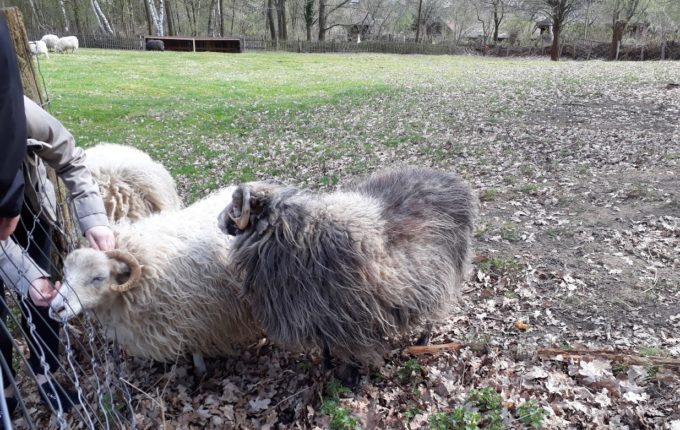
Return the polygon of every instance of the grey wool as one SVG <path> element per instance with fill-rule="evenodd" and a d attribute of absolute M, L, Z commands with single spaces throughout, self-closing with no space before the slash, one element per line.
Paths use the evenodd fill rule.
<path fill-rule="evenodd" d="M 240 185 L 219 219 L 221 230 L 237 236 L 232 243 L 231 259 L 245 296 L 270 340 L 288 348 L 302 350 L 318 348 L 348 363 L 378 363 L 390 341 L 436 320 L 446 313 L 457 294 L 467 265 L 477 201 L 468 186 L 456 175 L 425 168 L 401 168 L 378 173 L 347 189 L 327 194 L 314 194 L 297 188 L 270 182 L 255 182 Z"/>

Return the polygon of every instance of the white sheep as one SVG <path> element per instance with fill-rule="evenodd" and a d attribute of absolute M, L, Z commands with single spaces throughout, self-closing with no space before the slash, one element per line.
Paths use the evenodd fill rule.
<path fill-rule="evenodd" d="M 59 38 L 57 42 L 55 47 L 55 51 L 59 53 L 64 53 L 70 50 L 72 54 L 77 50 L 79 46 L 79 42 L 76 36 L 67 36 Z"/>
<path fill-rule="evenodd" d="M 42 54 L 48 59 L 49 59 L 48 49 L 46 43 L 42 41 L 30 41 L 29 43 L 29 47 L 32 54 L 36 56 L 36 57 Z"/>
<path fill-rule="evenodd" d="M 174 360 L 179 354 L 192 351 L 199 371 L 205 371 L 196 360 L 198 354 L 209 356 L 222 356 L 232 354 L 237 347 L 257 340 L 261 332 L 251 315 L 250 307 L 240 298 L 240 286 L 232 279 L 229 255 L 230 237 L 221 233 L 215 221 L 225 201 L 234 192 L 233 186 L 216 193 L 184 209 L 156 214 L 133 223 L 121 223 L 113 226 L 118 249 L 107 253 L 87 248 L 79 249 L 69 254 L 64 262 L 64 282 L 51 304 L 50 314 L 54 319 L 69 320 L 85 310 L 92 310 L 109 335 L 115 335 L 122 347 L 131 355 L 163 361 Z"/>
<path fill-rule="evenodd" d="M 180 209 L 183 205 L 177 192 L 175 183 L 169 172 L 159 163 L 151 159 L 148 154 L 129 146 L 103 143 L 86 150 L 86 157 L 85 162 L 99 186 L 108 216 L 111 221 L 126 219 L 133 221 L 161 211 Z"/>
<path fill-rule="evenodd" d="M 59 37 L 53 34 L 45 34 L 41 39 L 41 41 L 45 43 L 48 49 L 49 50 L 54 51 L 56 47 Z"/>

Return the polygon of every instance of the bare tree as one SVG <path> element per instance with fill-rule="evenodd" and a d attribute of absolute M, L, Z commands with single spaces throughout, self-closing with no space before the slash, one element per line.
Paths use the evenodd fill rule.
<path fill-rule="evenodd" d="M 326 32 L 339 24 L 335 23 L 330 25 L 327 24 L 329 20 L 330 15 L 334 12 L 348 4 L 351 0 L 342 0 L 335 5 L 331 6 L 327 5 L 327 0 L 319 0 L 318 18 L 319 32 L 319 40 L 321 41 L 325 40 Z"/>
<path fill-rule="evenodd" d="M 315 8 L 314 10 L 315 0 L 305 0 L 303 14 L 305 24 L 306 36 L 306 40 L 311 42 L 312 38 L 312 26 L 316 23 L 315 14 Z"/>
<path fill-rule="evenodd" d="M 646 15 L 650 18 L 651 26 L 657 31 L 661 38 L 661 60 L 666 59 L 666 55 L 667 41 L 671 34 L 680 30 L 680 3 L 676 0 L 657 0 L 651 3 Z"/>
<path fill-rule="evenodd" d="M 274 6 L 274 0 L 267 0 L 267 5 L 266 18 L 267 24 L 270 34 L 272 40 L 277 40 L 276 28 L 275 27 L 273 14 Z"/>
<path fill-rule="evenodd" d="M 66 34 L 70 31 L 69 28 L 70 27 L 68 17 L 66 11 L 64 0 L 59 0 L 58 2 L 62 16 L 63 24 L 63 29 Z"/>
<path fill-rule="evenodd" d="M 277 19 L 278 29 L 278 36 L 280 40 L 287 40 L 287 31 L 286 8 L 286 3 L 285 5 L 286 0 L 276 0 Z"/>
<path fill-rule="evenodd" d="M 492 16 L 494 28 L 493 35 L 493 41 L 496 42 L 498 41 L 499 33 L 499 29 L 502 22 L 505 16 L 505 0 L 487 0 L 492 10 Z"/>
<path fill-rule="evenodd" d="M 419 41 L 420 31 L 422 24 L 422 6 L 423 0 L 419 0 L 418 7 L 416 22 L 415 24 L 416 28 L 415 42 L 418 43 Z"/>
<path fill-rule="evenodd" d="M 154 34 L 160 36 L 164 36 L 164 19 L 165 9 L 164 0 L 159 0 L 158 8 L 153 0 L 146 0 L 147 6 L 149 13 L 149 21 L 153 26 Z"/>
<path fill-rule="evenodd" d="M 91 5 L 97 21 L 98 26 L 102 32 L 112 35 L 114 33 L 109 21 L 102 10 L 97 0 L 91 0 Z"/>
<path fill-rule="evenodd" d="M 553 38 L 550 53 L 552 61 L 559 61 L 560 55 L 560 39 L 563 29 L 569 21 L 583 5 L 586 0 L 526 0 L 524 7 L 531 11 L 534 17 L 539 16 L 549 17 L 551 21 L 552 25 Z"/>
<path fill-rule="evenodd" d="M 617 59 L 620 46 L 627 24 L 637 15 L 643 13 L 649 3 L 647 0 L 610 0 L 610 3 L 612 15 L 612 40 L 609 53 L 609 60 L 613 60 Z"/>

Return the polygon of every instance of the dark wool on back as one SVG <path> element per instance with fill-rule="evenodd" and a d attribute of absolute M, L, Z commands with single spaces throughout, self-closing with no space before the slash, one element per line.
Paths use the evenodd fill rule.
<path fill-rule="evenodd" d="M 319 195 L 279 184 L 260 182 L 241 185 L 234 194 L 233 201 L 219 217 L 222 230 L 238 235 L 232 243 L 232 261 L 255 315 L 272 341 L 293 349 L 319 348 L 346 362 L 375 363 L 381 359 L 390 339 L 407 333 L 421 325 L 440 318 L 450 306 L 460 286 L 467 263 L 477 201 L 469 188 L 455 175 L 422 168 L 405 168 L 376 174 L 360 184 L 339 192 Z"/>

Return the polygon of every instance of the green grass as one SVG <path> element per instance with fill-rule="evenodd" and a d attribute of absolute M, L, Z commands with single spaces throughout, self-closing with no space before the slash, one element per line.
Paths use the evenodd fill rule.
<path fill-rule="evenodd" d="M 81 146 L 87 147 L 103 141 L 132 145 L 143 150 L 166 165 L 177 180 L 180 193 L 189 203 L 218 187 L 252 179 L 273 177 L 313 188 L 333 187 L 350 178 L 394 164 L 414 164 L 456 168 L 472 156 L 482 163 L 495 163 L 493 147 L 458 137 L 487 122 L 506 124 L 535 109 L 535 92 L 552 94 L 557 85 L 563 92 L 596 91 L 605 85 L 634 85 L 619 65 L 614 74 L 609 63 L 551 63 L 539 60 L 487 58 L 468 56 L 440 56 L 369 54 L 301 54 L 274 52 L 234 54 L 124 51 L 82 49 L 75 55 L 56 55 L 39 63 L 51 101 L 50 111 L 72 131 Z M 645 80 L 660 79 L 667 74 L 648 64 L 635 66 Z M 520 176 L 532 178 L 535 170 L 526 163 Z"/>
<path fill-rule="evenodd" d="M 453 86 L 462 94 L 475 94 L 479 85 L 470 78 L 482 82 L 506 67 L 531 68 L 532 61 L 510 61 L 469 57 L 384 55 L 380 54 L 333 54 L 247 53 L 236 55 L 213 53 L 144 52 L 83 49 L 75 55 L 56 55 L 39 63 L 51 101 L 50 112 L 71 130 L 81 146 L 88 147 L 103 141 L 134 145 L 164 163 L 178 180 L 180 192 L 191 201 L 220 186 L 257 177 L 285 177 L 300 165 L 316 166 L 350 157 L 355 158 L 347 168 L 348 173 L 363 173 L 376 165 L 375 154 L 383 148 L 395 152 L 403 152 L 426 141 L 417 113 L 420 108 L 419 92 L 438 94 Z M 461 149 L 428 144 L 426 156 L 444 163 Z M 312 186 L 334 186 L 341 180 L 334 172 L 313 172 Z M 379 124 L 367 124 L 352 118 L 366 113 L 379 115 Z M 464 109 L 457 98 L 451 98 L 452 102 Z"/>

